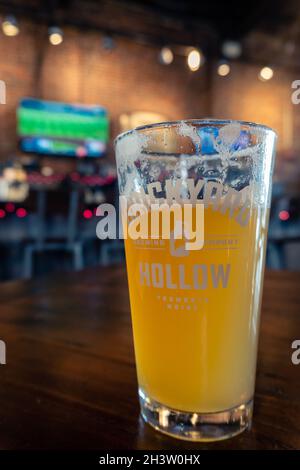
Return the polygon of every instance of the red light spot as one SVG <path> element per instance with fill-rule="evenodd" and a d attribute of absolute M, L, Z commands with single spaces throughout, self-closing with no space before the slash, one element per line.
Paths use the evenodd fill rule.
<path fill-rule="evenodd" d="M 10 202 L 9 202 L 5 205 L 5 208 L 7 212 L 11 213 L 15 211 L 15 204 Z"/>
<path fill-rule="evenodd" d="M 87 209 L 86 208 L 83 212 L 83 216 L 85 219 L 89 219 L 93 217 L 93 214 L 91 210 Z"/>
<path fill-rule="evenodd" d="M 4 218 L 6 216 L 6 212 L 2 209 L 0 209 L 0 218 Z"/>
<path fill-rule="evenodd" d="M 76 149 L 76 153 L 77 157 L 82 158 L 82 157 L 86 157 L 87 156 L 87 152 L 85 147 L 84 146 L 80 146 Z"/>
<path fill-rule="evenodd" d="M 290 214 L 287 210 L 283 210 L 279 212 L 279 219 L 282 221 L 286 221 L 290 218 Z"/>
<path fill-rule="evenodd" d="M 27 210 L 23 208 L 18 208 L 16 211 L 16 213 L 17 217 L 22 218 L 26 217 L 27 215 Z"/>

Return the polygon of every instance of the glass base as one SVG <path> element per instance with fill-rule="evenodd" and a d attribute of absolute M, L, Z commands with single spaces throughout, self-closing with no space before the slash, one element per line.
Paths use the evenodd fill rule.
<path fill-rule="evenodd" d="M 230 409 L 218 412 L 200 413 L 185 412 L 172 409 L 152 400 L 141 390 L 139 390 L 141 413 L 145 421 L 157 430 L 168 435 L 173 437 L 190 441 L 215 441 L 227 439 L 236 435 L 251 427 L 253 404 L 253 400 Z"/>

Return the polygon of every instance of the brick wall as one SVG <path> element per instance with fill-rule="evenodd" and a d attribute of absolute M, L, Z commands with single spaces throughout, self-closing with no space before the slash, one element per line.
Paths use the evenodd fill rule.
<path fill-rule="evenodd" d="M 83 33 L 71 28 L 66 29 L 64 42 L 58 46 L 51 46 L 47 39 L 47 32 L 44 27 L 39 28 L 31 24 L 22 24 L 21 33 L 16 37 L 6 37 L 1 33 L 0 48 L 1 59 L 0 68 L 0 78 L 7 83 L 7 105 L 0 105 L 0 159 L 6 159 L 15 153 L 17 146 L 15 113 L 18 101 L 22 96 L 33 96 L 45 99 L 91 104 L 98 103 L 107 107 L 111 120 L 111 136 L 114 137 L 119 131 L 119 117 L 122 112 L 143 111 L 162 113 L 170 119 L 206 116 L 208 107 L 207 72 L 205 68 L 197 73 L 189 72 L 183 57 L 179 57 L 169 66 L 162 65 L 157 61 L 158 48 L 141 45 L 125 39 L 116 40 L 116 48 L 110 51 L 103 49 L 100 35 L 95 33 Z"/>
<path fill-rule="evenodd" d="M 269 81 L 263 82 L 258 79 L 258 74 L 261 66 L 237 63 L 232 66 L 231 74 L 226 77 L 220 77 L 215 73 L 216 65 L 211 67 L 211 108 L 211 116 L 226 119 L 237 119 L 262 123 L 271 127 L 276 130 L 278 134 L 277 155 L 275 169 L 275 177 L 282 181 L 299 182 L 300 178 L 300 105 L 293 105 L 291 99 L 292 90 L 291 85 L 293 81 L 300 78 L 300 73 L 287 68 L 274 67 L 274 77 Z"/>
<path fill-rule="evenodd" d="M 268 82 L 260 82 L 257 77 L 259 66 L 234 63 L 230 76 L 222 78 L 216 74 L 216 64 L 209 63 L 194 74 L 188 70 L 183 57 L 176 57 L 174 63 L 169 66 L 162 65 L 157 61 L 158 49 L 123 39 L 116 39 L 116 48 L 110 51 L 103 49 L 100 34 L 89 32 L 83 33 L 71 28 L 65 29 L 65 39 L 61 45 L 54 47 L 49 44 L 45 27 L 23 22 L 21 32 L 17 37 L 6 37 L 1 32 L 0 49 L 1 59 L 0 66 L 0 78 L 7 83 L 7 105 L 0 105 L 0 159 L 5 160 L 17 152 L 16 120 L 15 113 L 19 99 L 24 96 L 33 96 L 45 99 L 91 104 L 96 103 L 104 105 L 108 109 L 111 120 L 111 138 L 119 132 L 119 116 L 123 113 L 135 111 L 144 111 L 161 113 L 170 119 L 174 119 L 209 116 L 219 118 L 241 119 L 264 123 L 276 129 L 279 134 L 279 149 L 281 154 L 290 153 L 296 154 L 300 149 L 300 106 L 291 105 L 291 82 L 300 76 L 286 69 L 275 68 L 274 78 Z"/>
<path fill-rule="evenodd" d="M 295 117 L 300 111 L 291 101 L 291 83 L 298 77 L 289 70 L 276 67 L 274 70 L 274 77 L 269 81 L 263 82 L 258 79 L 258 74 L 261 66 L 242 64 L 234 64 L 231 70 L 231 74 L 226 77 L 220 77 L 215 73 L 211 73 L 212 79 L 213 99 L 211 103 L 211 112 L 213 116 L 229 119 L 237 119 L 265 124 L 275 129 L 279 135 L 278 145 L 280 150 L 285 151 L 293 148 L 298 150 L 300 143 L 300 139 L 297 134 L 296 129 L 297 125 Z"/>

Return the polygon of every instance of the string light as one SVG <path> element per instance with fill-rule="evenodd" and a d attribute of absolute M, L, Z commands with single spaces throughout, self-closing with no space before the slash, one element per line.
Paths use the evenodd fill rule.
<path fill-rule="evenodd" d="M 283 210 L 281 211 L 280 211 L 278 216 L 281 221 L 285 221 L 289 220 L 290 216 L 290 214 L 287 210 Z"/>
<path fill-rule="evenodd" d="M 230 72 L 231 69 L 229 64 L 225 63 L 220 63 L 217 70 L 218 75 L 223 77 L 227 76 Z"/>
<path fill-rule="evenodd" d="M 163 47 L 160 52 L 159 57 L 160 62 L 165 65 L 169 65 L 173 62 L 174 58 L 174 55 L 172 51 L 169 47 Z"/>
<path fill-rule="evenodd" d="M 93 216 L 93 212 L 89 209 L 85 209 L 83 212 L 83 217 L 86 219 L 91 219 Z"/>
<path fill-rule="evenodd" d="M 24 208 L 21 207 L 17 209 L 16 212 L 17 217 L 22 218 L 26 217 L 27 215 L 27 210 Z"/>
<path fill-rule="evenodd" d="M 7 212 L 12 213 L 15 211 L 15 204 L 11 202 L 7 202 L 9 203 L 6 203 L 5 208 Z"/>
<path fill-rule="evenodd" d="M 2 24 L 2 29 L 4 34 L 11 37 L 15 36 L 19 34 L 19 30 L 18 23 L 15 17 L 13 16 L 6 16 Z"/>
<path fill-rule="evenodd" d="M 201 59 L 202 59 L 200 51 L 197 49 L 192 49 L 188 54 L 187 61 L 188 67 L 189 67 L 191 71 L 197 71 L 200 67 L 201 63 Z"/>
<path fill-rule="evenodd" d="M 222 48 L 222 55 L 228 59 L 236 59 L 240 57 L 242 53 L 242 47 L 240 42 L 232 40 L 223 41 Z M 184 48 L 188 49 L 187 60 L 187 65 L 192 72 L 198 71 L 204 60 L 202 52 L 196 48 Z M 8 36 L 14 36 L 18 35 L 20 31 L 17 20 L 13 15 L 10 15 L 5 17 L 2 23 L 2 29 L 4 34 Z M 64 39 L 63 30 L 57 26 L 53 26 L 48 29 L 48 35 L 50 44 L 54 45 L 58 45 L 62 43 Z M 171 48 L 167 46 L 163 46 L 159 53 L 159 61 L 165 65 L 170 65 L 174 60 L 174 54 Z M 258 76 L 261 81 L 267 81 L 273 78 L 274 72 L 272 68 L 268 66 L 264 66 L 259 72 Z M 230 74 L 231 68 L 227 62 L 223 62 L 218 65 L 217 72 L 219 76 L 224 77 Z M 102 39 L 102 45 L 104 49 L 110 50 L 116 47 L 114 39 L 108 35 L 104 35 Z M 294 43 L 288 42 L 286 45 L 286 52 L 292 54 L 294 50 Z"/>
<path fill-rule="evenodd" d="M 272 68 L 270 67 L 263 67 L 260 71 L 258 76 L 261 81 L 267 81 L 273 78 L 274 72 Z"/>
<path fill-rule="evenodd" d="M 49 38 L 49 42 L 53 45 L 58 45 L 62 43 L 63 41 L 63 33 L 61 29 L 57 27 L 52 27 L 48 29 Z"/>

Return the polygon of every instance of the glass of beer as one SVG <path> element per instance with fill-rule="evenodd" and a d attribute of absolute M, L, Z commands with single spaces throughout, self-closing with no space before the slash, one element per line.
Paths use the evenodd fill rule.
<path fill-rule="evenodd" d="M 126 226 L 125 247 L 141 413 L 145 421 L 158 430 L 174 437 L 195 441 L 207 441 L 220 440 L 236 435 L 251 426 L 260 313 L 276 134 L 268 127 L 248 122 L 211 120 L 188 120 L 147 125 L 121 134 L 115 141 L 120 197 L 128 205 L 122 216 Z M 184 222 L 179 210 L 169 210 L 169 236 L 163 234 L 163 222 L 155 231 L 139 237 L 129 236 L 129 226 L 138 219 L 137 212 L 127 210 L 130 206 L 143 202 L 145 207 L 144 222 L 160 221 L 171 207 L 191 206 L 193 237 L 202 232 L 194 246 L 187 248 L 187 232 L 178 230 Z"/>

